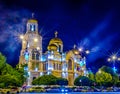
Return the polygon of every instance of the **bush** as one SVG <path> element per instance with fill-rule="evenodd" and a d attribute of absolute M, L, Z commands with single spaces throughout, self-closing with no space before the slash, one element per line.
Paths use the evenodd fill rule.
<path fill-rule="evenodd" d="M 88 77 L 84 76 L 80 76 L 76 78 L 74 82 L 74 85 L 79 86 L 89 86 L 93 85 L 94 81 L 90 80 Z"/>

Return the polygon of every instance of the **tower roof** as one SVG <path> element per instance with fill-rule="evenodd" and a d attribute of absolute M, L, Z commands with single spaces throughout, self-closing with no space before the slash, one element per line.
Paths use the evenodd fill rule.
<path fill-rule="evenodd" d="M 32 13 L 32 18 L 28 20 L 28 23 L 38 23 L 38 22 L 34 17 L 34 13 Z"/>

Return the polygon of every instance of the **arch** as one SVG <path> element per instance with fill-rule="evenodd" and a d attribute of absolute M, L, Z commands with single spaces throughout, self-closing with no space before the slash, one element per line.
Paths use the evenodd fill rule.
<path fill-rule="evenodd" d="M 72 70 L 72 65 L 73 67 L 72 60 L 73 59 L 69 59 L 68 62 L 68 70 Z"/>
<path fill-rule="evenodd" d="M 74 62 L 73 57 L 74 59 L 74 53 L 71 51 L 69 51 L 66 55 L 66 59 L 68 66 L 68 70 L 73 70 L 74 68 Z"/>

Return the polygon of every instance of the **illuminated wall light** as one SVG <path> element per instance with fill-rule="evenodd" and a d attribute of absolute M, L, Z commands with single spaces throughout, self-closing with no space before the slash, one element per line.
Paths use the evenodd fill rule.
<path fill-rule="evenodd" d="M 74 62 L 77 62 L 76 58 L 74 58 Z"/>
<path fill-rule="evenodd" d="M 84 68 L 80 68 L 83 70 L 84 70 Z"/>
<path fill-rule="evenodd" d="M 43 74 L 43 72 L 40 72 L 40 76 L 44 75 Z"/>
<path fill-rule="evenodd" d="M 30 72 L 28 72 L 28 75 L 30 75 Z"/>
<path fill-rule="evenodd" d="M 62 71 L 62 76 L 65 77 L 66 77 L 65 73 L 63 72 Z"/>
<path fill-rule="evenodd" d="M 75 72 L 75 78 L 79 77 L 78 76 L 77 72 L 76 74 Z"/>
<path fill-rule="evenodd" d="M 65 61 L 65 58 L 63 58 L 62 61 Z"/>
<path fill-rule="evenodd" d="M 62 71 L 65 71 L 66 68 L 63 66 Z"/>
<path fill-rule="evenodd" d="M 38 48 L 37 46 L 37 50 L 40 50 L 39 46 Z"/>
<path fill-rule="evenodd" d="M 66 67 L 66 72 L 68 70 Z"/>
<path fill-rule="evenodd" d="M 20 39 L 24 39 L 24 36 L 22 35 L 20 35 Z"/>
<path fill-rule="evenodd" d="M 24 39 L 23 42 L 24 43 L 26 43 Z"/>
<path fill-rule="evenodd" d="M 52 55 L 48 55 L 48 59 L 53 59 L 55 57 Z"/>
<path fill-rule="evenodd" d="M 48 67 L 48 70 L 53 70 L 53 67 Z"/>
<path fill-rule="evenodd" d="M 48 75 L 52 73 L 50 72 L 49 70 L 47 73 Z"/>
<path fill-rule="evenodd" d="M 28 70 L 28 67 L 24 67 L 24 70 Z"/>
<path fill-rule="evenodd" d="M 36 38 L 34 38 L 34 42 L 38 42 L 38 39 Z"/>
<path fill-rule="evenodd" d="M 38 68 L 35 68 L 35 71 L 38 71 Z"/>

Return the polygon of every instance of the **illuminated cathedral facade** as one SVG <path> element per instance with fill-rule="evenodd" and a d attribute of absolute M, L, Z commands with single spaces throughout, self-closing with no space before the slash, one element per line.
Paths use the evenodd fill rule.
<path fill-rule="evenodd" d="M 58 32 L 55 32 L 55 37 L 51 39 L 48 45 L 47 50 L 44 54 L 42 51 L 42 37 L 38 32 L 38 23 L 36 19 L 32 18 L 27 21 L 26 29 L 26 33 L 20 37 L 22 40 L 22 47 L 19 59 L 19 65 L 26 65 L 24 68 L 24 72 L 25 70 L 28 74 L 27 79 L 27 85 L 32 85 L 32 81 L 36 78 L 40 77 L 39 76 L 52 74 L 53 75 L 57 77 L 59 77 L 66 78 L 68 81 L 68 85 L 72 86 L 74 83 L 75 78 L 81 75 L 87 76 L 86 65 L 86 61 L 85 57 L 81 56 L 81 54 L 78 49 L 77 49 L 75 45 L 74 48 L 66 52 L 63 52 L 63 43 L 61 39 L 59 38 L 58 37 Z"/>

